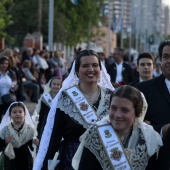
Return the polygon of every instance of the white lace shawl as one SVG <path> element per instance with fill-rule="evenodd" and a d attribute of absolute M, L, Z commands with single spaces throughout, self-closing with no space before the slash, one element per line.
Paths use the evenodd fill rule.
<path fill-rule="evenodd" d="M 158 151 L 160 146 L 162 146 L 162 141 L 160 135 L 150 126 L 138 119 L 137 118 L 133 126 L 133 131 L 129 141 L 128 146 L 125 150 L 126 155 L 130 163 L 133 170 L 139 169 L 143 169 L 147 166 L 148 160 L 154 153 Z M 78 170 L 78 169 L 84 146 L 88 148 L 96 157 L 99 161 L 101 165 L 101 167 L 105 170 L 110 170 L 112 169 L 108 160 L 104 149 L 101 144 L 100 139 L 97 132 L 94 127 L 92 127 L 86 131 L 80 138 L 81 142 L 77 151 L 73 158 L 72 163 L 73 168 L 76 170 Z M 138 141 L 140 138 L 143 139 L 143 137 L 145 142 L 143 144 L 139 144 Z M 102 121 L 105 125 L 108 121 L 105 120 Z"/>
<path fill-rule="evenodd" d="M 26 143 L 30 140 L 33 139 L 34 135 L 34 130 L 30 125 L 26 124 L 24 124 L 23 128 L 18 132 L 15 130 L 13 128 L 11 124 L 11 123 L 9 124 L 3 128 L 0 132 L 0 138 L 4 140 L 7 136 L 11 136 L 12 134 L 13 138 L 13 139 L 11 143 L 12 143 L 13 148 L 18 148 L 25 144 Z"/>
<path fill-rule="evenodd" d="M 57 107 L 61 110 L 65 112 L 65 114 L 67 114 L 72 118 L 78 122 L 86 129 L 90 126 L 85 122 L 77 109 L 75 105 L 69 97 L 64 93 L 63 92 L 60 98 L 59 97 L 58 105 Z M 100 120 L 107 115 L 108 115 L 109 107 L 109 101 L 111 93 L 111 91 L 102 87 L 100 87 L 101 91 L 101 97 L 98 108 L 96 113 L 99 119 Z"/>
<path fill-rule="evenodd" d="M 56 109 L 58 104 L 58 100 L 62 92 L 63 91 L 68 88 L 78 84 L 79 82 L 79 80 L 75 72 L 75 60 L 69 75 L 68 76 L 64 81 L 62 85 L 62 87 L 58 93 L 55 97 L 52 102 L 52 106 L 48 115 L 47 120 L 42 136 L 39 149 L 34 165 L 33 170 L 41 170 L 42 166 L 43 166 L 43 162 L 45 158 L 49 145 L 49 144 L 51 137 L 52 131 L 54 124 L 54 120 L 56 112 Z M 110 81 L 110 77 L 107 72 L 105 67 L 104 67 L 102 63 L 101 62 L 101 66 L 100 77 L 98 81 L 98 84 L 100 87 L 104 87 L 109 89 L 113 91 L 114 89 Z"/>

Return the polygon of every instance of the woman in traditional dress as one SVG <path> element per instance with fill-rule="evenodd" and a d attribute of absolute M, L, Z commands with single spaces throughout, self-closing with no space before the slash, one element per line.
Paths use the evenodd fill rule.
<path fill-rule="evenodd" d="M 43 95 L 42 96 L 39 100 L 35 110 L 34 112 L 34 116 L 39 115 L 38 125 L 37 128 L 38 134 L 38 138 L 40 141 L 42 134 L 42 133 L 44 129 L 45 123 L 46 125 L 46 120 L 52 104 L 52 101 L 55 97 L 57 93 L 58 93 L 62 86 L 62 80 L 56 76 L 52 78 L 51 78 L 47 84 L 46 84 Z"/>
<path fill-rule="evenodd" d="M 0 127 L 0 149 L 2 152 L 1 156 L 0 169 L 7 170 L 32 170 L 33 164 L 33 158 L 30 152 L 30 149 L 33 149 L 32 144 L 38 145 L 39 141 L 36 137 L 36 133 L 34 127 L 34 125 L 27 109 L 23 103 L 21 102 L 13 102 L 9 107 L 7 111 L 2 120 Z"/>
<path fill-rule="evenodd" d="M 159 147 L 162 145 L 162 141 L 160 135 L 149 125 L 143 122 L 143 118 L 145 115 L 147 108 L 147 104 L 143 94 L 140 93 L 140 91 L 130 86 L 126 85 L 118 88 L 112 93 L 110 100 L 110 105 L 109 116 L 98 122 L 93 126 L 87 130 L 81 138 L 81 143 L 73 159 L 73 166 L 75 170 L 116 170 L 120 169 L 129 170 L 145 170 L 149 160 L 155 153 L 159 151 Z"/>
<path fill-rule="evenodd" d="M 42 136 L 40 145 L 37 157 L 34 166 L 34 170 L 47 169 L 47 164 L 48 160 L 52 160 L 57 150 L 59 150 L 59 156 L 58 158 L 60 161 L 56 168 L 58 170 L 73 170 L 71 163 L 74 155 L 79 145 L 79 138 L 92 123 L 93 125 L 96 121 L 101 119 L 108 114 L 109 106 L 109 100 L 111 92 L 114 90 L 110 82 L 110 78 L 105 69 L 103 65 L 101 65 L 99 56 L 95 51 L 91 50 L 82 50 L 78 55 L 74 63 L 71 71 L 69 75 L 65 80 L 61 89 L 52 102 L 52 106 L 48 116 L 46 125 Z M 59 141 L 63 138 L 62 142 Z"/>

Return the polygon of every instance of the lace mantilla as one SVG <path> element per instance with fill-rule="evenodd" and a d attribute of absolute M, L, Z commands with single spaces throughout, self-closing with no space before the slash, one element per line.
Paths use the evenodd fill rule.
<path fill-rule="evenodd" d="M 14 148 L 18 148 L 26 143 L 30 140 L 33 139 L 34 135 L 34 129 L 30 126 L 26 124 L 25 123 L 22 129 L 21 129 L 19 133 L 15 130 L 13 128 L 10 123 L 9 125 L 3 128 L 0 133 L 0 137 L 3 139 L 4 139 L 8 136 L 12 136 L 11 135 L 13 136 L 12 145 Z"/>
<path fill-rule="evenodd" d="M 130 164 L 131 164 L 132 170 L 144 170 L 147 165 L 149 157 L 148 153 L 147 152 L 147 148 L 143 133 L 142 133 L 141 129 L 138 129 L 139 139 L 138 137 L 137 142 L 135 148 L 126 148 L 124 149 L 128 160 L 129 160 Z M 93 127 L 89 129 L 88 134 L 85 139 L 85 147 L 89 149 L 96 157 L 100 163 L 103 170 L 111 170 L 112 168 L 108 159 L 107 160 L 107 155 L 101 141 L 97 131 L 96 126 L 93 126 Z"/>
<path fill-rule="evenodd" d="M 89 127 L 87 123 L 83 120 L 80 114 L 75 105 L 72 101 L 67 95 L 64 91 L 59 99 L 57 108 L 58 107 L 61 110 L 65 112 L 65 114 L 67 114 L 72 118 L 78 122 L 79 124 L 83 125 L 83 127 L 87 129 Z M 100 120 L 107 115 L 108 115 L 109 107 L 109 101 L 111 93 L 111 90 L 100 87 L 101 91 L 101 99 L 99 103 L 99 105 L 97 111 L 97 115 Z"/>

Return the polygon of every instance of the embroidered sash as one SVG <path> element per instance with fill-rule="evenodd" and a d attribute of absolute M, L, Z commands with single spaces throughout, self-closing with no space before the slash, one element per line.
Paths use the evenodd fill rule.
<path fill-rule="evenodd" d="M 52 100 L 53 100 L 50 94 L 49 93 L 45 93 L 43 96 L 44 99 L 46 103 L 50 108 L 52 104 Z"/>
<path fill-rule="evenodd" d="M 90 105 L 82 93 L 78 88 L 77 86 L 74 86 L 70 88 L 65 90 L 68 95 L 73 102 L 76 107 L 78 110 L 81 116 L 86 123 L 90 125 L 90 124 L 94 124 L 98 119 L 98 118 L 92 107 Z"/>
<path fill-rule="evenodd" d="M 109 160 L 110 164 L 114 170 L 131 170 L 131 167 L 127 159 L 123 148 L 120 142 L 118 137 L 113 128 L 110 124 L 99 124 L 97 129 L 98 131 L 99 136 L 105 151 Z"/>

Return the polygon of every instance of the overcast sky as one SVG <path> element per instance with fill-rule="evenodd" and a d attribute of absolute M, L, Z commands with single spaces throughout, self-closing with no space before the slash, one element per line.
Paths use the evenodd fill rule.
<path fill-rule="evenodd" d="M 170 8 L 170 0 L 163 0 L 164 3 L 168 5 L 169 5 Z"/>

